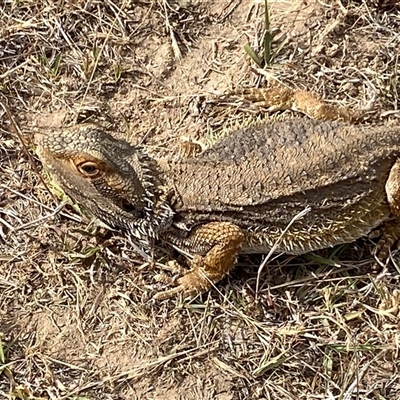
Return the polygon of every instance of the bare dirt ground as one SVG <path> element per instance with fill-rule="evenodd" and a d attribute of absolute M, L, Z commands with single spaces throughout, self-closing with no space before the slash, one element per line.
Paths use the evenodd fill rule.
<path fill-rule="evenodd" d="M 215 97 L 237 88 L 266 86 L 272 82 L 314 91 L 333 103 L 366 110 L 366 122 L 392 119 L 399 124 L 400 12 L 396 1 L 269 1 L 273 57 L 270 65 L 258 67 L 242 48 L 247 43 L 261 55 L 264 23 L 264 2 L 253 0 L 158 0 L 129 1 L 117 0 L 22 1 L 6 0 L 0 3 L 0 308 L 0 398 L 13 399 L 292 399 L 394 400 L 400 398 L 400 298 L 398 269 L 394 266 L 374 272 L 370 239 L 300 258 L 280 257 L 264 269 L 260 294 L 255 297 L 256 277 L 262 257 L 241 257 L 237 268 L 214 290 L 187 303 L 177 299 L 154 303 L 152 296 L 163 286 L 152 279 L 161 264 L 174 255 L 164 255 L 153 266 L 136 253 L 123 234 L 99 232 L 94 236 L 92 226 L 73 208 L 64 205 L 48 191 L 41 179 L 41 164 L 34 154 L 33 133 L 92 119 L 110 127 L 133 143 L 142 143 L 151 155 L 175 157 L 182 138 L 190 138 L 206 144 L 231 128 L 257 118 L 268 118 L 270 113 L 240 101 L 218 101 Z M 5 107 L 21 130 L 25 149 Z"/>

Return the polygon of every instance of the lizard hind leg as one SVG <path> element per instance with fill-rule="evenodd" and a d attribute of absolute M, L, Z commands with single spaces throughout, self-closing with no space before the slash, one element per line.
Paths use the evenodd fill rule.
<path fill-rule="evenodd" d="M 227 222 L 212 222 L 207 224 L 198 226 L 191 231 L 189 237 L 182 239 L 174 240 L 175 244 L 186 248 L 190 250 L 194 253 L 203 253 L 205 248 L 205 255 L 196 254 L 193 258 L 191 264 L 191 268 L 187 273 L 177 280 L 177 286 L 171 289 L 158 293 L 153 297 L 157 300 L 161 300 L 172 297 L 178 294 L 182 294 L 186 298 L 205 292 L 224 277 L 234 265 L 236 258 L 240 251 L 244 238 L 244 234 L 240 228 L 234 224 Z"/>
<path fill-rule="evenodd" d="M 390 171 L 385 187 L 387 197 L 390 209 L 393 219 L 385 222 L 382 226 L 383 233 L 381 238 L 377 245 L 376 254 L 379 260 L 385 263 L 389 256 L 392 246 L 399 242 L 400 236 L 400 159 L 397 159 Z"/>

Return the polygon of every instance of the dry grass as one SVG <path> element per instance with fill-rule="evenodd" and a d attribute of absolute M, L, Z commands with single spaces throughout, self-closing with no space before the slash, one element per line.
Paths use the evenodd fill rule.
<path fill-rule="evenodd" d="M 400 398 L 399 309 L 400 297 L 398 271 L 392 267 L 376 273 L 371 268 L 370 243 L 366 241 L 298 259 L 282 257 L 271 262 L 263 272 L 259 296 L 255 296 L 257 269 L 262 257 L 241 258 L 237 269 L 211 292 L 186 304 L 176 300 L 155 303 L 150 298 L 162 286 L 152 278 L 158 269 L 139 256 L 126 238 L 115 233 L 95 232 L 76 211 L 54 199 L 39 178 L 40 163 L 33 157 L 31 163 L 4 108 L 0 108 L 0 345 L 0 397 L 14 399 L 330 399 L 394 400 Z M 0 99 L 22 130 L 28 147 L 35 131 L 91 119 L 111 125 L 134 143 L 142 142 L 151 154 L 174 158 L 181 136 L 208 142 L 232 125 L 241 124 L 249 118 L 269 117 L 255 106 L 234 102 L 215 102 L 215 96 L 233 89 L 267 84 L 267 80 L 314 91 L 333 103 L 366 110 L 366 120 L 399 120 L 399 11 L 388 1 L 269 2 L 273 37 L 272 52 L 280 49 L 271 66 L 263 69 L 251 65 L 242 45 L 247 44 L 262 54 L 263 3 L 251 0 L 222 2 L 170 1 L 18 1 L 4 0 L 0 5 Z M 156 259 L 161 265 L 171 254 Z"/>

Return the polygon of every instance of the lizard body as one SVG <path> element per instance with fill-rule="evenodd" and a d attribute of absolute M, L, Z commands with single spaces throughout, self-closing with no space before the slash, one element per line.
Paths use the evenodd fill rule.
<path fill-rule="evenodd" d="M 303 118 L 246 128 L 233 133 L 197 157 L 165 162 L 149 159 L 140 149 L 118 140 L 93 125 L 83 125 L 53 132 L 38 138 L 38 153 L 44 164 L 69 195 L 113 227 L 127 229 L 141 239 L 157 238 L 166 239 L 193 257 L 190 271 L 178 280 L 178 286 L 160 294 L 157 298 L 165 298 L 181 292 L 185 295 L 206 291 L 232 268 L 239 253 L 268 253 L 274 244 L 276 252 L 298 254 L 353 241 L 382 224 L 384 231 L 382 248 L 388 248 L 400 237 L 398 184 L 399 180 L 400 128 L 381 125 L 351 125 L 346 123 L 314 121 Z M 291 221 L 307 207 L 308 211 L 301 219 Z"/>

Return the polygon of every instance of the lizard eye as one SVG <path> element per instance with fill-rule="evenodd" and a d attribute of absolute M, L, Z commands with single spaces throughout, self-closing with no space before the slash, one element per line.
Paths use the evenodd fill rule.
<path fill-rule="evenodd" d="M 100 170 L 97 164 L 93 162 L 89 161 L 87 162 L 82 163 L 76 167 L 78 168 L 78 169 L 81 174 L 88 177 L 93 177 L 97 176 L 100 172 Z"/>

